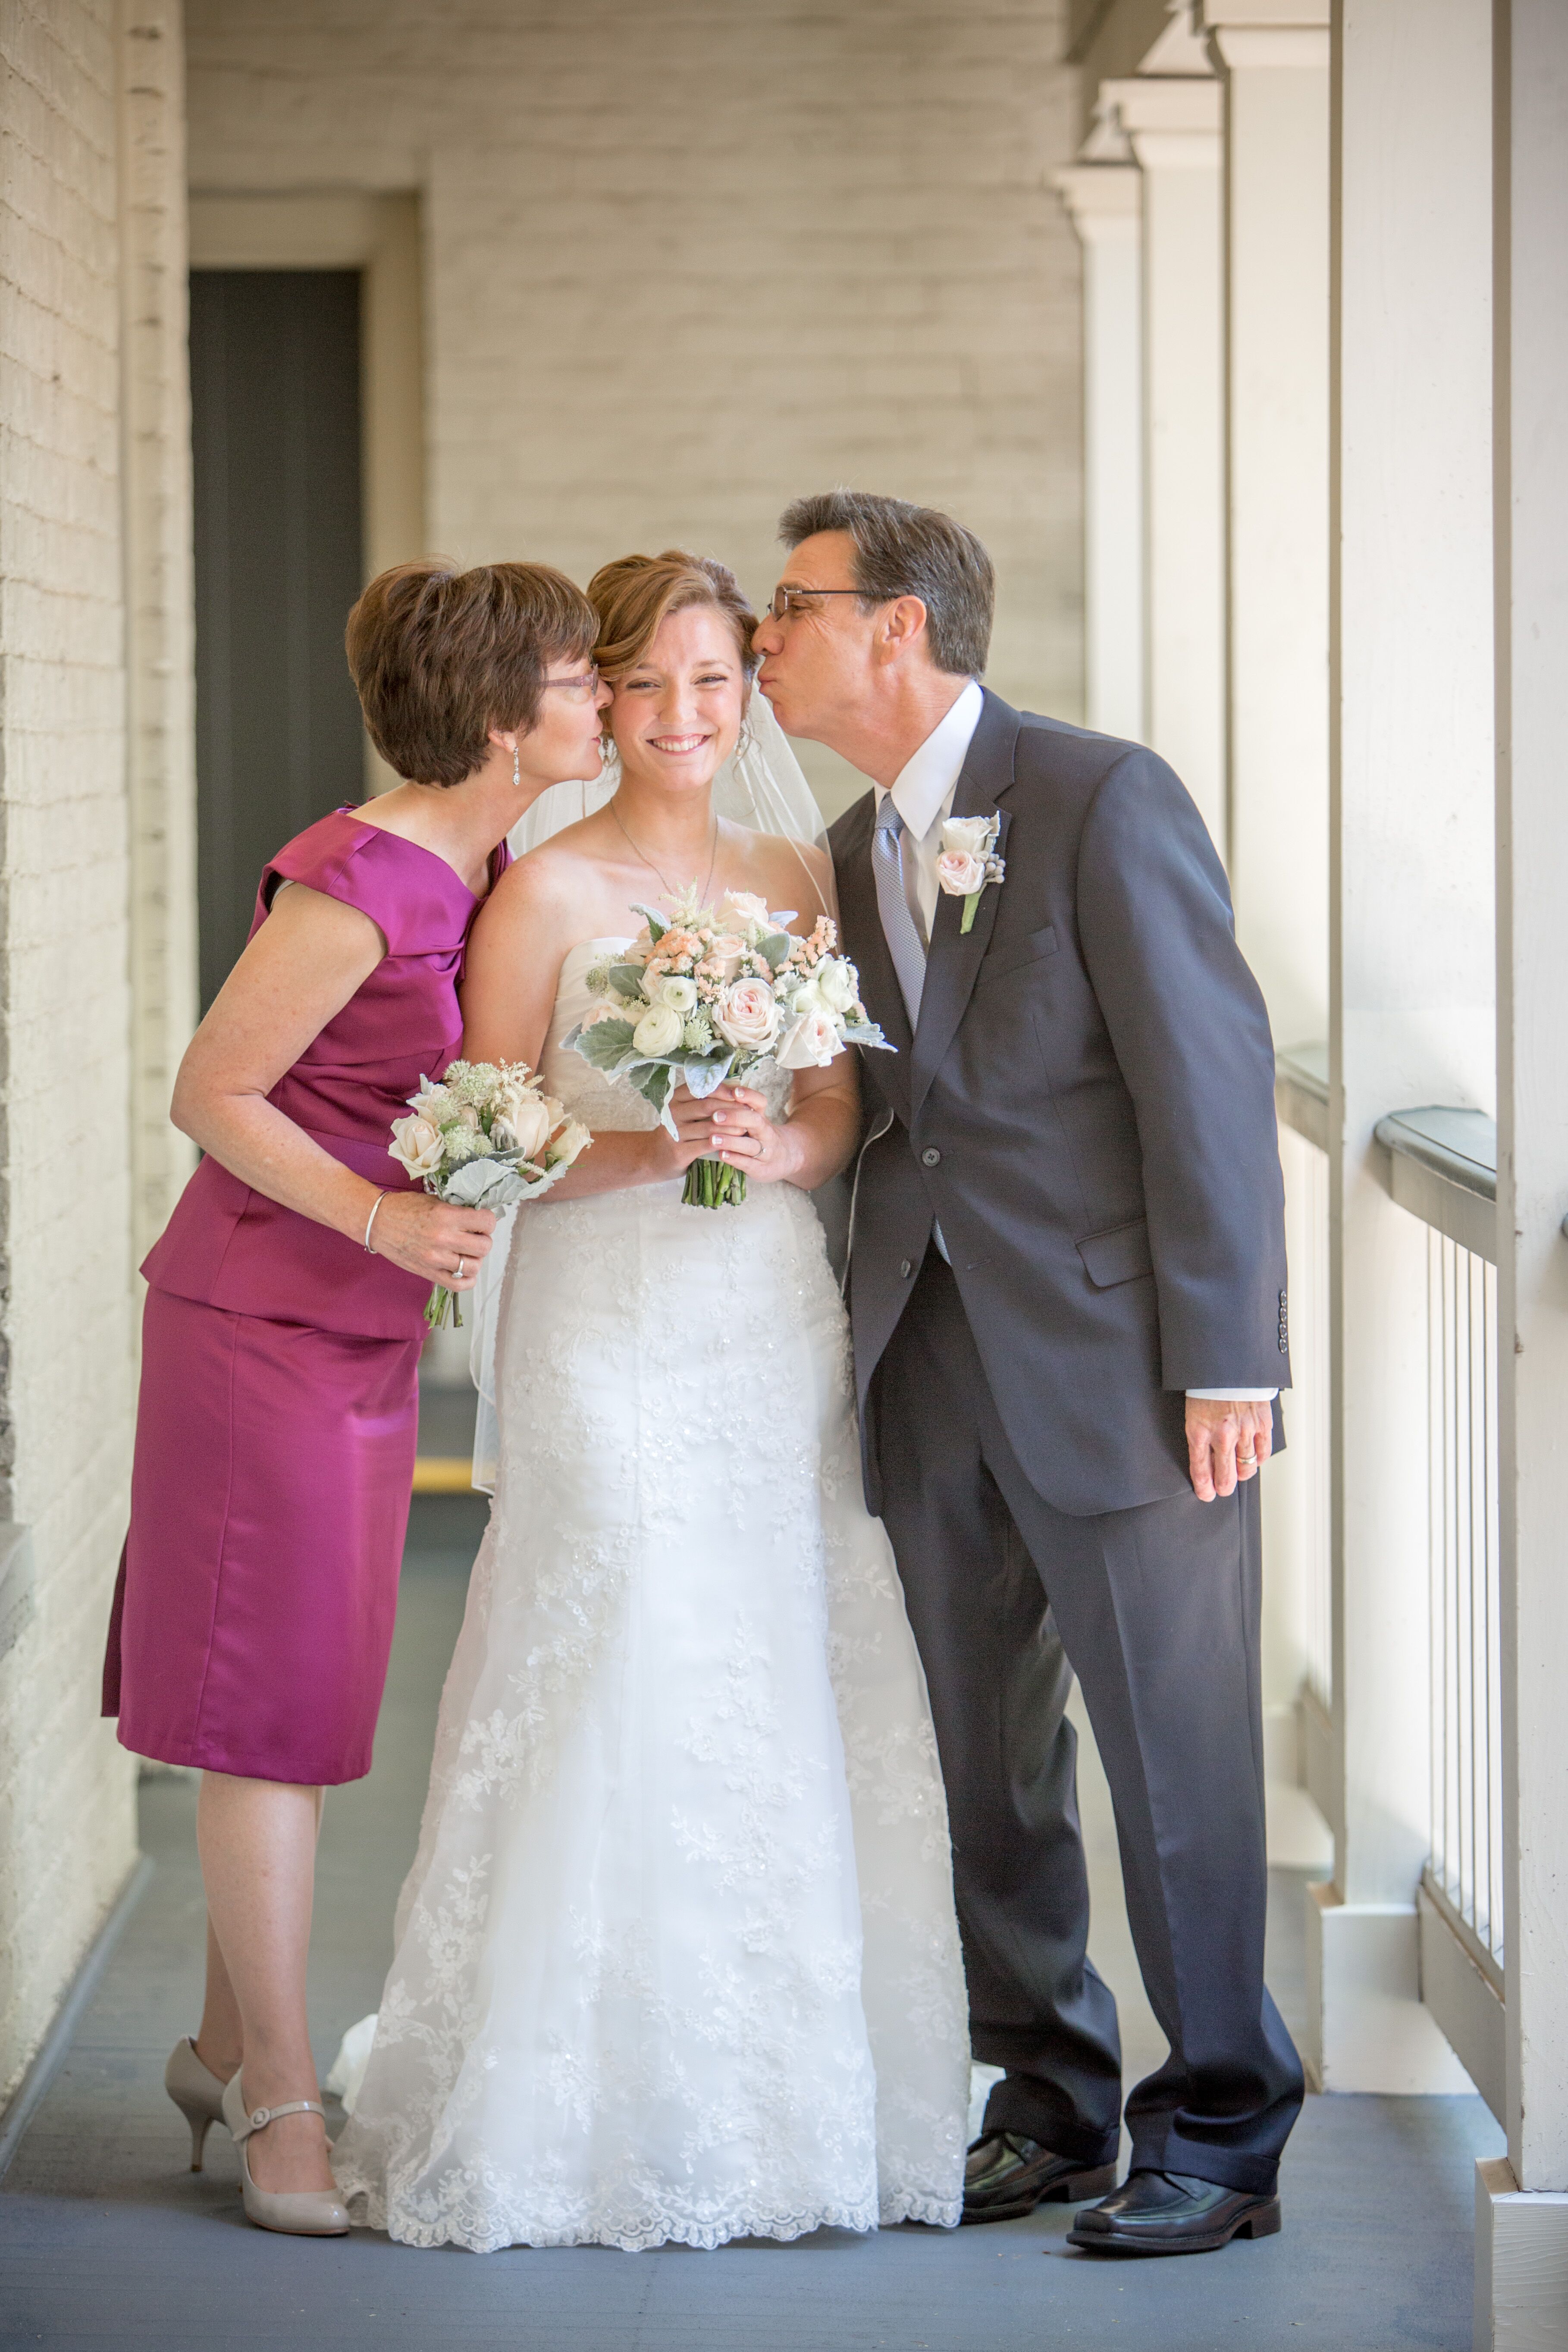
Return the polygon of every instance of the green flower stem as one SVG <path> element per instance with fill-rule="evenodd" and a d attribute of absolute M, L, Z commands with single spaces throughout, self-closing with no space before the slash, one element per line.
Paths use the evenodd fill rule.
<path fill-rule="evenodd" d="M 966 894 L 960 928 L 962 935 L 969 933 L 972 929 L 982 894 L 981 889 Z"/>
<path fill-rule="evenodd" d="M 746 1178 L 743 1171 L 729 1163 L 710 1159 L 700 1159 L 688 1168 L 682 1197 L 683 1204 L 712 1209 L 726 1205 L 739 1205 L 746 1197 Z"/>
<path fill-rule="evenodd" d="M 463 1321 L 458 1297 L 437 1283 L 433 1288 L 424 1312 L 426 1326 L 432 1331 L 445 1328 L 449 1315 L 455 1328 L 463 1328 Z"/>

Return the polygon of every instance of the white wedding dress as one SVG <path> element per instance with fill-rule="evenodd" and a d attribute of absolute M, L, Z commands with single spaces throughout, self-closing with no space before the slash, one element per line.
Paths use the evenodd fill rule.
<path fill-rule="evenodd" d="M 500 1304 L 498 1487 L 440 1712 L 431 1787 L 367 2070 L 333 2164 L 355 2217 L 415 2245 L 718 2244 L 735 2237 L 959 2219 L 970 2084 L 966 2011 L 943 1797 L 924 1684 L 886 1537 L 862 1503 L 845 1320 L 811 1202 L 789 1184 L 754 1186 L 740 1209 L 683 1208 L 679 1181 L 520 1211 Z M 596 1129 L 651 1126 L 652 1110 L 560 1044 L 590 1003 L 584 975 L 616 941 L 587 940 L 567 955 L 542 1070 L 549 1088 Z"/>

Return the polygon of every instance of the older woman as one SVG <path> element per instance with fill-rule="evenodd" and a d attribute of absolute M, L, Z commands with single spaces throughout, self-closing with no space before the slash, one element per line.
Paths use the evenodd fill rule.
<path fill-rule="evenodd" d="M 132 1517 L 110 1635 L 103 1703 L 134 1751 L 204 1769 L 197 1829 L 209 1916 L 206 2001 L 198 2037 L 177 2044 L 165 2082 L 193 2127 L 193 2167 L 220 2115 L 240 2140 L 246 2212 L 262 2226 L 319 2235 L 347 2229 L 330 2171 L 307 2024 L 305 1981 L 321 1789 L 367 1772 L 392 1633 L 416 1442 L 422 1311 L 433 1280 L 462 1291 L 490 1246 L 491 1215 L 441 1203 L 408 1184 L 387 1154 L 390 1124 L 424 1073 L 438 1073 L 459 1048 L 458 987 L 470 921 L 507 861 L 504 835 L 549 784 L 597 771 L 601 692 L 591 659 L 596 616 L 574 583 L 546 567 L 505 563 L 461 572 L 422 562 L 380 575 L 350 615 L 347 648 L 373 742 L 405 782 L 363 809 L 339 809 L 287 845 L 263 872 L 250 942 L 195 1037 L 177 1077 L 172 1116 L 206 1154 L 150 1256 Z"/>

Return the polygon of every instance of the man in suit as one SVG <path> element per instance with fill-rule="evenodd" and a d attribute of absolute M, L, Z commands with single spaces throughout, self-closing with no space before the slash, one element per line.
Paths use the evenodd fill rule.
<path fill-rule="evenodd" d="M 1226 877 L 1199 814 L 1175 775 L 1150 751 L 1012 709 L 982 687 L 994 595 L 991 563 L 978 540 L 949 517 L 893 499 L 844 491 L 795 501 L 780 526 L 790 558 L 757 636 L 761 685 L 786 732 L 831 745 L 875 784 L 831 829 L 844 938 L 868 1011 L 899 1051 L 868 1055 L 872 1113 L 855 1181 L 849 1283 L 868 1503 L 889 1528 L 928 1677 L 947 1789 L 976 2058 L 1004 2066 L 967 2167 L 965 2220 L 1005 2219 L 1042 2199 L 1104 2198 L 1077 2216 L 1071 2242 L 1103 2252 L 1199 2252 L 1278 2229 L 1277 2162 L 1303 2096 L 1300 2061 L 1262 1979 L 1267 1884 L 1259 1677 L 1258 1465 L 1272 1449 L 1276 1391 L 1289 1381 L 1282 1195 L 1268 1014 L 1236 941 Z M 1132 2165 L 1115 2189 L 1121 2071 L 1113 1998 L 1087 1958 L 1088 1902 L 1066 1702 L 1076 1669 L 1114 1798 L 1129 1914 L 1145 1985 L 1172 2054 L 1127 2100 Z"/>

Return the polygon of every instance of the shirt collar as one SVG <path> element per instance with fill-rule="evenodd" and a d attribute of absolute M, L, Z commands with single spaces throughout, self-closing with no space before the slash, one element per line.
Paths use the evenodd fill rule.
<path fill-rule="evenodd" d="M 970 679 L 942 720 L 911 756 L 889 789 L 908 832 L 916 840 L 923 839 L 940 818 L 950 814 L 959 776 L 984 709 L 984 695 L 977 681 Z M 882 799 L 882 788 L 879 786 L 879 809 Z"/>

